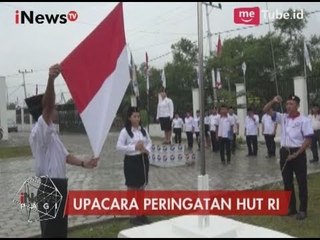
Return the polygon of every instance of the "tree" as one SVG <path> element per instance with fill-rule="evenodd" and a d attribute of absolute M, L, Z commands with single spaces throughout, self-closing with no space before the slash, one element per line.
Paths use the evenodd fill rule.
<path fill-rule="evenodd" d="M 9 103 L 7 107 L 8 110 L 15 110 L 16 108 L 16 104 L 14 103 Z"/>

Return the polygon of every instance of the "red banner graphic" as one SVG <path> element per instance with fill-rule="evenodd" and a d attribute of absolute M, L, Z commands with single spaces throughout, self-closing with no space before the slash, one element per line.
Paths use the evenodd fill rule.
<path fill-rule="evenodd" d="M 65 212 L 68 215 L 162 215 L 184 215 L 188 214 L 197 215 L 285 215 L 287 214 L 291 192 L 278 190 L 280 191 L 69 191 Z"/>

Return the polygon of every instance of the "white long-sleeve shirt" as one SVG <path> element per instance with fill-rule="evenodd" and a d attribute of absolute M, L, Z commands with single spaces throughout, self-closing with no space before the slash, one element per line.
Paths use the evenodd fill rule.
<path fill-rule="evenodd" d="M 185 131 L 188 132 L 192 132 L 193 130 L 193 118 L 191 115 L 190 117 L 186 117 L 185 120 Z"/>
<path fill-rule="evenodd" d="M 161 101 L 159 101 L 157 109 L 157 119 L 161 118 L 170 117 L 171 120 L 173 118 L 174 106 L 172 100 L 170 98 L 166 97 Z"/>
<path fill-rule="evenodd" d="M 200 132 L 199 123 L 200 125 L 200 117 L 195 117 L 193 120 L 194 133 L 195 132 Z"/>
<path fill-rule="evenodd" d="M 43 118 L 42 114 L 32 129 L 29 139 L 29 141 L 33 156 L 35 159 L 35 166 L 36 176 L 47 176 L 51 178 L 66 178 L 66 159 L 69 154 L 65 147 L 61 141 L 55 128 L 53 124 L 48 125 Z"/>
<path fill-rule="evenodd" d="M 233 128 L 235 123 L 234 117 L 230 116 L 227 115 L 226 117 L 222 116 L 220 116 L 217 120 L 216 126 L 218 127 L 218 137 L 227 138 L 229 138 L 230 131 L 234 129 Z"/>
<path fill-rule="evenodd" d="M 132 128 L 133 137 L 131 138 L 126 129 L 127 128 L 123 128 L 120 133 L 119 136 L 116 147 L 116 150 L 126 155 L 130 156 L 137 155 L 141 154 L 141 152 L 135 150 L 135 147 L 138 142 L 139 141 L 143 141 L 144 147 L 150 154 L 152 146 L 152 142 L 149 135 L 147 131 L 146 132 L 146 136 L 143 136 L 140 126 L 139 128 Z"/>
<path fill-rule="evenodd" d="M 258 135 L 259 118 L 259 116 L 255 114 L 254 117 L 253 115 L 254 121 L 251 117 L 247 116 L 245 120 L 245 126 L 246 132 L 246 136 L 254 136 Z"/>
<path fill-rule="evenodd" d="M 269 114 L 265 113 L 263 116 L 261 121 L 263 125 L 263 134 L 269 135 L 273 135 L 275 132 L 275 130 L 276 122 L 272 120 L 272 118 Z"/>
<path fill-rule="evenodd" d="M 178 128 L 182 129 L 184 124 L 182 118 L 178 117 L 180 118 L 174 118 L 172 122 L 172 127 L 174 128 Z"/>

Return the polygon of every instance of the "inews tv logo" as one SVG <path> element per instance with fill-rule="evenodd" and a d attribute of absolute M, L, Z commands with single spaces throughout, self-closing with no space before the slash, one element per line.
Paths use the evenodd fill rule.
<path fill-rule="evenodd" d="M 272 12 L 268 10 L 262 10 L 261 11 L 259 7 L 245 7 L 243 8 L 235 8 L 234 11 L 234 23 L 239 24 L 255 25 L 259 25 L 260 23 L 260 15 L 264 15 L 263 16 L 264 19 L 268 19 L 268 18 L 273 20 L 278 19 L 303 19 L 304 17 L 304 11 L 303 9 L 299 10 L 293 10 L 291 13 L 287 12 L 282 12 L 278 10 Z"/>
<path fill-rule="evenodd" d="M 64 14 L 35 14 L 34 11 L 22 11 L 16 10 L 15 15 L 15 24 L 46 24 L 65 24 L 68 22 L 72 22 L 76 21 L 78 17 L 78 13 L 75 11 L 69 11 L 68 13 Z"/>

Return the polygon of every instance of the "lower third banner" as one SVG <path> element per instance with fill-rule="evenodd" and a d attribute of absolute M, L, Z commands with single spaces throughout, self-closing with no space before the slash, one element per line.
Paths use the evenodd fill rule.
<path fill-rule="evenodd" d="M 184 215 L 188 214 L 199 215 L 285 215 L 287 214 L 291 192 L 279 190 L 274 191 L 69 191 L 65 212 L 68 215 L 163 215 Z"/>

